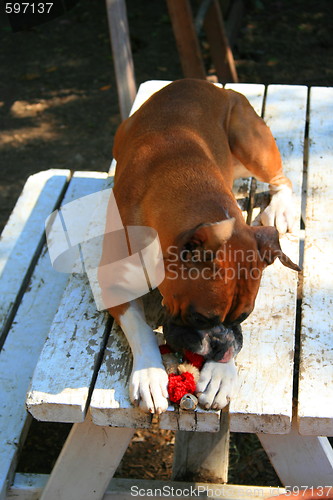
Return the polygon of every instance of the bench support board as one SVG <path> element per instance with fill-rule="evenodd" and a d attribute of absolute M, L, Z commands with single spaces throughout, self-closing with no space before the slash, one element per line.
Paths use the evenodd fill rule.
<path fill-rule="evenodd" d="M 327 437 L 307 436 L 301 436 L 298 432 L 296 423 L 294 419 L 291 432 L 284 435 L 276 435 L 258 434 L 258 437 L 272 464 L 281 481 L 284 485 L 295 486 L 299 487 L 304 486 L 314 487 L 332 486 L 333 472 L 333 451 Z"/>
<path fill-rule="evenodd" d="M 156 481 L 136 479 L 127 479 L 113 478 L 110 483 L 102 500 L 133 500 L 134 494 L 147 492 L 148 496 L 138 496 L 138 498 L 153 498 L 149 494 L 151 489 L 155 493 L 153 497 L 158 500 L 166 499 L 166 495 L 161 496 L 160 492 L 172 492 L 180 492 L 181 489 L 185 494 L 192 491 L 194 493 L 186 496 L 189 499 L 197 499 L 199 493 L 209 492 L 209 497 L 219 498 L 226 500 L 233 500 L 238 499 L 247 500 L 258 499 L 263 500 L 281 494 L 285 493 L 285 489 L 280 487 L 268 487 L 216 484 L 164 481 Z M 10 488 L 6 500 L 37 500 L 48 479 L 48 475 L 30 474 L 16 474 L 14 485 Z M 177 498 L 183 498 L 178 495 Z"/>
<path fill-rule="evenodd" d="M 134 433 L 134 429 L 96 426 L 92 422 L 89 414 L 83 423 L 74 424 L 49 478 L 40 500 L 102 500 L 107 487 L 127 448 Z"/>

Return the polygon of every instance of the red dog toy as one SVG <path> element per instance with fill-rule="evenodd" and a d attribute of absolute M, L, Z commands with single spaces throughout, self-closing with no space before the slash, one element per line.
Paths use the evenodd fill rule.
<path fill-rule="evenodd" d="M 199 377 L 199 372 L 204 362 L 204 358 L 200 355 L 193 353 L 189 351 L 185 351 L 182 363 L 173 352 L 166 344 L 160 346 L 163 362 L 167 371 L 169 380 L 168 385 L 168 395 L 171 402 L 178 404 L 184 409 L 192 409 L 196 406 L 195 397 L 189 395 L 194 395 L 197 381 Z"/>

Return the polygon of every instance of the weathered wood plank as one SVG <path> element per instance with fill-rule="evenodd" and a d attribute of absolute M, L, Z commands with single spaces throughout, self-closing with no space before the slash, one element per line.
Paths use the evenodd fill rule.
<path fill-rule="evenodd" d="M 132 500 L 133 496 L 137 496 L 145 500 L 153 497 L 159 500 L 163 499 L 167 496 L 171 498 L 176 496 L 181 499 L 187 498 L 191 499 L 197 498 L 201 496 L 215 498 L 222 498 L 226 500 L 237 500 L 241 498 L 245 500 L 262 499 L 268 499 L 272 497 L 286 492 L 285 488 L 277 487 L 247 486 L 194 482 L 166 481 L 113 478 L 110 482 L 104 495 L 103 500 Z M 43 489 L 48 479 L 48 475 L 26 474 L 16 474 L 15 481 L 8 493 L 7 500 L 38 500 Z"/>
<path fill-rule="evenodd" d="M 24 432 L 28 425 L 28 416 L 25 406 L 25 398 L 37 361 L 50 328 L 68 278 L 67 274 L 56 272 L 51 266 L 49 256 L 45 247 L 44 247 L 27 287 L 0 355 L 0 399 L 1 403 L 0 418 L 0 441 L 1 445 L 0 462 L 0 499 L 4 498 L 8 482 L 14 470 L 19 446 L 24 437 Z M 89 192 L 91 182 L 87 183 L 87 174 L 83 173 L 82 178 L 78 177 L 71 181 L 64 199 L 64 203 L 68 203 L 82 194 Z M 54 184 L 48 172 L 48 177 L 52 191 L 51 199 L 56 200 L 63 190 L 63 184 Z M 44 222 L 49 213 L 45 211 L 45 204 L 40 205 L 41 214 L 33 216 L 44 226 Z M 22 197 L 20 203 L 20 211 L 23 223 L 24 214 L 29 215 L 29 204 L 25 211 Z M 54 206 L 50 202 L 49 211 L 53 210 Z M 59 172 L 55 171 L 55 176 L 59 178 Z M 21 247 L 22 254 L 25 247 Z M 30 180 L 28 187 L 32 185 Z"/>
<path fill-rule="evenodd" d="M 180 409 L 170 405 L 167 412 L 160 415 L 159 420 L 159 424 L 160 428 L 165 429 L 181 431 L 188 431 L 207 432 L 216 433 L 220 428 L 220 411 L 210 410 L 203 410 L 199 407 L 194 411 L 188 411 Z"/>
<path fill-rule="evenodd" d="M 307 86 L 269 85 L 267 91 L 264 115 L 264 120 L 271 129 L 278 146 L 281 154 L 284 171 L 287 176 L 292 180 L 295 199 L 295 208 L 300 214 L 301 194 L 303 175 L 304 139 L 305 138 L 306 118 L 308 90 Z"/>
<path fill-rule="evenodd" d="M 57 170 L 53 169 L 37 173 L 29 177 L 10 217 L 1 235 L 0 254 L 0 348 L 4 341 L 19 299 L 29 278 L 29 274 L 40 252 L 44 235 L 44 223 L 46 218 L 56 207 L 63 190 L 64 190 L 70 174 L 69 170 Z"/>
<path fill-rule="evenodd" d="M 136 93 L 136 87 L 134 69 L 130 41 L 129 30 L 127 18 L 126 4 L 125 0 L 106 0 L 106 5 L 111 44 L 115 70 L 119 103 L 122 120 L 127 118 Z"/>
<path fill-rule="evenodd" d="M 333 320 L 332 306 L 333 302 L 331 269 L 333 264 L 333 148 L 332 140 L 333 120 L 333 88 L 314 88 L 310 92 L 309 158 L 308 163 L 307 202 L 305 229 L 303 303 L 301 338 L 301 357 L 300 362 L 298 412 L 299 430 L 301 434 L 331 436 L 333 432 L 333 350 L 332 338 Z"/>
<path fill-rule="evenodd" d="M 254 311 L 243 324 L 244 343 L 243 348 L 237 358 L 240 382 L 238 393 L 230 405 L 230 427 L 232 431 L 245 432 L 288 433 L 291 427 L 292 409 L 292 393 L 295 320 L 297 289 L 297 274 L 286 268 L 279 261 L 265 270 Z M 303 160 L 303 145 L 307 96 L 307 87 L 271 85 L 268 89 L 264 117 L 271 129 L 280 149 L 286 174 L 291 177 L 294 185 L 296 210 L 300 215 Z M 298 234 L 290 234 L 281 238 L 281 247 L 296 263 L 298 260 Z"/>
<path fill-rule="evenodd" d="M 23 296 L 22 301 L 0 354 L 0 399 L 1 403 L 0 418 L 0 441 L 1 445 L 0 462 L 0 498 L 5 499 L 8 484 L 14 471 L 18 452 L 28 426 L 27 414 L 24 403 L 26 394 L 36 362 L 47 334 L 47 330 L 61 296 L 67 277 L 54 272 L 51 268 L 48 257 L 43 251 Z M 8 267 L 2 277 L 6 277 L 10 269 L 13 280 L 13 284 L 18 285 L 15 274 L 15 263 L 18 267 L 18 276 L 22 280 L 24 276 L 20 275 L 20 269 L 26 269 L 31 264 L 27 260 L 19 266 L 19 255 L 25 254 L 25 249 L 27 245 L 27 258 L 33 259 L 33 242 L 27 243 L 27 235 L 20 237 L 20 233 L 26 224 L 31 224 L 35 229 L 35 249 L 41 237 L 45 218 L 54 207 L 55 200 L 59 198 L 64 188 L 67 178 L 66 172 L 62 175 L 57 171 L 53 171 L 56 179 L 52 182 L 51 171 L 47 171 L 30 177 L 3 233 L 4 237 L 1 242 L 2 254 L 7 260 Z M 52 198 L 49 192 L 41 197 L 41 192 L 46 188 L 45 183 L 49 183 L 47 189 L 52 188 Z M 47 308 L 41 300 L 46 295 L 51 297 Z M 9 296 L 2 296 L 0 300 L 8 301 Z M 20 251 L 14 249 L 20 240 Z M 10 286 L 11 280 L 6 286 Z"/>
<path fill-rule="evenodd" d="M 128 428 L 122 428 L 100 427 L 92 424 L 89 412 L 84 423 L 74 424 L 39 500 L 102 500 L 107 487 L 123 456 L 134 433 L 134 429 Z"/>
<path fill-rule="evenodd" d="M 27 400 L 27 408 L 36 419 L 48 421 L 71 422 L 80 422 L 84 419 L 89 396 L 90 386 L 95 374 L 95 369 L 99 362 L 100 352 L 104 344 L 104 338 L 109 328 L 107 315 L 97 311 L 87 277 L 82 274 L 75 273 L 71 275 L 66 287 L 36 368 Z M 105 188 L 107 174 L 99 173 L 83 173 L 74 175 L 73 182 L 78 185 L 77 199 Z"/>

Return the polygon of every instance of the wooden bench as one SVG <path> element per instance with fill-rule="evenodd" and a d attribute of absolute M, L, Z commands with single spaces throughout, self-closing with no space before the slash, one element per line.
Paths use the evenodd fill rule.
<path fill-rule="evenodd" d="M 86 275 L 61 273 L 52 269 L 45 243 L 44 222 L 51 212 L 72 201 L 111 186 L 115 163 L 108 174 L 51 170 L 30 176 L 2 235 L 0 253 L 1 276 L 0 281 L 1 313 L 0 394 L 0 500 L 11 498 L 53 500 L 131 498 L 132 487 L 146 489 L 162 487 L 160 482 L 111 479 L 131 439 L 135 428 L 150 428 L 151 418 L 129 404 L 127 384 L 131 361 L 128 345 L 121 330 L 110 322 L 108 315 L 96 310 Z M 331 142 L 333 123 L 333 88 L 309 88 L 300 86 L 231 84 L 235 88 L 246 95 L 258 113 L 264 116 L 278 142 L 286 172 L 293 182 L 297 209 L 300 217 L 302 207 L 305 230 L 284 236 L 280 241 L 284 251 L 296 262 L 299 256 L 303 267 L 302 308 L 297 298 L 298 276 L 277 262 L 265 271 L 255 311 L 243 324 L 244 346 L 237 359 L 240 381 L 238 394 L 230 404 L 229 412 L 202 411 L 188 412 L 170 407 L 159 419 L 159 428 L 178 430 L 174 477 L 180 477 L 184 471 L 220 478 L 216 484 L 169 482 L 162 484 L 180 488 L 212 488 L 218 498 L 267 498 L 283 491 L 266 488 L 255 489 L 221 484 L 227 481 L 227 457 L 228 431 L 257 433 L 282 483 L 286 486 L 331 486 L 333 482 L 333 452 L 327 437 L 333 435 L 333 353 L 331 335 L 333 319 L 330 307 L 333 299 L 330 269 L 332 264 L 333 196 L 330 180 L 333 175 L 333 148 Z M 29 413 L 39 420 L 75 423 L 50 477 L 15 474 L 17 459 L 30 422 Z M 244 179 L 235 184 L 235 193 L 248 220 L 253 222 L 267 198 L 267 187 Z M 147 97 L 167 83 L 154 81 L 141 84 L 133 109 L 137 109 Z M 210 442 L 204 453 L 192 452 Z"/>

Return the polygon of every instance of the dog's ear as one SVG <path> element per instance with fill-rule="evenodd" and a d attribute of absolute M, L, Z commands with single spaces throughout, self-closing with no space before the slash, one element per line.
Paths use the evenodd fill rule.
<path fill-rule="evenodd" d="M 219 248 L 229 240 L 233 232 L 235 222 L 235 218 L 230 218 L 219 222 L 202 224 L 193 229 L 188 235 L 182 247 L 182 251 L 185 252 L 196 253 L 198 261 L 204 261 L 213 260 L 214 257 Z"/>
<path fill-rule="evenodd" d="M 291 261 L 291 259 L 282 251 L 279 240 L 279 234 L 276 228 L 271 226 L 252 226 L 250 228 L 253 232 L 255 236 L 257 243 L 259 254 L 262 261 L 267 265 L 272 264 L 276 258 L 280 258 L 279 259 L 283 265 L 293 270 L 300 272 L 301 270 L 299 266 Z"/>

